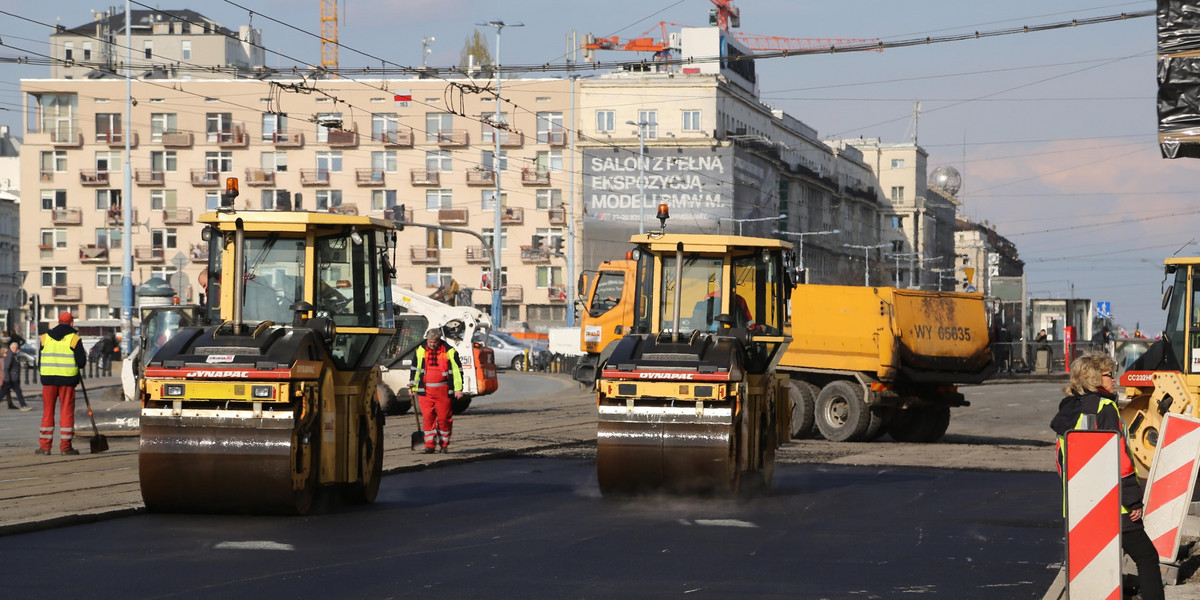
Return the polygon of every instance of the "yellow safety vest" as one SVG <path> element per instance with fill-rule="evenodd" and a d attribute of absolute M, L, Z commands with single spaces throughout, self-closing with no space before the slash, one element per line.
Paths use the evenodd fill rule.
<path fill-rule="evenodd" d="M 80 340 L 78 334 L 72 333 L 57 341 L 44 333 L 41 338 L 42 347 L 39 373 L 42 377 L 53 376 L 73 377 L 78 375 L 79 371 L 75 358 L 74 349 Z"/>

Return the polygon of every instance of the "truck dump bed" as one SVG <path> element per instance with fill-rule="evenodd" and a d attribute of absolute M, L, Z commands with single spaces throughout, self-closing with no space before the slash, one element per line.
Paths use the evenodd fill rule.
<path fill-rule="evenodd" d="M 796 285 L 791 296 L 791 343 L 780 362 L 780 369 L 820 369 L 865 372 L 883 381 L 905 380 L 932 383 L 979 383 L 994 371 L 983 297 L 979 294 L 910 290 L 882 287 L 815 285 Z"/>

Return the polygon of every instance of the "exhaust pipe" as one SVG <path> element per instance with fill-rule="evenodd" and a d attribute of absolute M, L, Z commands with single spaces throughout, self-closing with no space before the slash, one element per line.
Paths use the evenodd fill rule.
<path fill-rule="evenodd" d="M 237 218 L 235 222 L 234 245 L 233 243 L 234 264 L 232 280 L 233 284 L 233 292 L 232 296 L 233 308 L 232 312 L 234 332 L 240 335 L 243 327 L 244 266 L 243 262 L 244 224 L 242 218 Z"/>

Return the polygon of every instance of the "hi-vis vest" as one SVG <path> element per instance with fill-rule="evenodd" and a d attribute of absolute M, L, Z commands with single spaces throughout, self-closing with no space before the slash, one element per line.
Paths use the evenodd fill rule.
<path fill-rule="evenodd" d="M 79 370 L 75 360 L 74 348 L 80 341 L 79 335 L 72 333 L 59 340 L 55 340 L 47 334 L 43 334 L 41 338 L 42 351 L 39 372 L 42 377 L 49 376 L 58 376 L 73 377 L 78 375 Z"/>
<path fill-rule="evenodd" d="M 1108 405 L 1116 412 L 1120 426 L 1121 442 L 1121 449 L 1119 453 L 1120 473 L 1121 478 L 1136 474 L 1136 468 L 1129 455 L 1127 426 L 1121 418 L 1117 405 L 1112 399 L 1101 397 L 1096 410 L 1097 414 Z M 1065 435 L 1058 435 L 1056 447 L 1057 455 L 1056 459 L 1058 470 L 1064 489 L 1064 516 L 1065 514 L 1065 491 L 1066 481 L 1064 476 L 1065 454 Z M 1095 425 L 1089 425 L 1088 421 L 1089 417 L 1094 419 L 1095 415 L 1091 414 L 1081 414 L 1072 429 L 1077 430 L 1091 429 Z M 1121 513 L 1126 514 L 1130 512 L 1122 503 Z"/>
<path fill-rule="evenodd" d="M 462 372 L 458 362 L 456 350 L 443 342 L 441 345 L 447 364 L 446 366 L 451 373 L 451 377 L 446 381 L 451 384 L 450 391 L 461 390 L 463 386 Z M 425 359 L 427 351 L 425 344 L 421 344 L 416 350 L 416 371 L 414 381 L 419 393 L 424 393 L 426 385 L 426 363 Z"/>

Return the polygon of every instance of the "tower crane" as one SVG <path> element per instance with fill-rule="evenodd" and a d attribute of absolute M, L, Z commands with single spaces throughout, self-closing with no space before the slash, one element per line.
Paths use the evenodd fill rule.
<path fill-rule="evenodd" d="M 320 15 L 321 27 L 320 31 L 321 37 L 321 67 L 332 77 L 336 78 L 336 71 L 338 67 L 338 29 L 337 0 L 321 0 L 321 11 Z"/>

